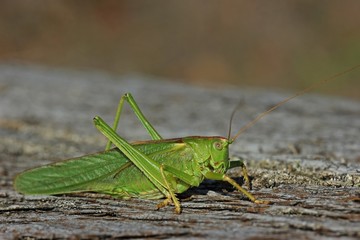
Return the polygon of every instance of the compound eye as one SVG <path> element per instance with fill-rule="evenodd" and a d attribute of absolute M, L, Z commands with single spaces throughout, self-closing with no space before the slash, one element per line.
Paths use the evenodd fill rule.
<path fill-rule="evenodd" d="M 220 150 L 224 149 L 223 148 L 223 144 L 220 142 L 214 142 L 214 144 L 213 144 L 215 149 Z"/>

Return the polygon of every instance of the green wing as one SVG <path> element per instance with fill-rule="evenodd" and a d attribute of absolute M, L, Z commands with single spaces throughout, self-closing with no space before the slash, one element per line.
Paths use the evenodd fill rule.
<path fill-rule="evenodd" d="M 57 194 L 75 192 L 81 191 L 84 187 L 92 182 L 97 181 L 110 175 L 117 171 L 125 164 L 129 164 L 127 159 L 121 152 L 116 149 L 113 149 L 108 151 L 57 162 L 55 163 L 28 170 L 16 176 L 14 183 L 14 186 L 17 191 L 26 194 Z"/>
<path fill-rule="evenodd" d="M 62 161 L 28 170 L 16 176 L 14 186 L 17 191 L 26 194 L 58 194 L 89 191 L 110 193 L 113 189 L 118 189 L 130 187 L 131 192 L 132 186 L 136 188 L 142 182 L 144 187 L 150 188 L 154 188 L 141 171 L 121 152 L 117 148 L 107 151 Z M 133 146 L 138 149 L 156 161 L 160 163 L 168 162 L 170 159 L 171 166 L 177 165 L 181 168 L 186 165 L 189 166 L 186 162 L 192 160 L 192 153 L 190 148 L 184 143 L 160 140 L 156 141 L 143 142 Z"/>

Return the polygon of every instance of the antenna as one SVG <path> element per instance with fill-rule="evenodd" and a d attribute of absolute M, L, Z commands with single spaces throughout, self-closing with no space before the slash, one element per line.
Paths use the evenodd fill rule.
<path fill-rule="evenodd" d="M 279 107 L 293 99 L 306 93 L 310 91 L 327 83 L 328 82 L 348 73 L 360 67 L 360 63 L 348 69 L 329 77 L 318 81 L 314 83 L 308 87 L 283 100 L 279 102 L 265 111 L 261 113 L 252 120 L 249 122 L 244 126 L 230 139 L 230 137 L 228 138 L 230 143 L 234 142 L 241 134 L 256 123 L 265 116 Z M 233 111 L 231 119 L 231 122 L 234 114 L 234 112 Z"/>
<path fill-rule="evenodd" d="M 228 139 L 229 143 L 232 143 L 230 139 L 231 138 L 231 134 L 232 126 L 233 119 L 237 110 L 238 110 L 241 105 L 243 105 L 244 102 L 241 100 L 233 110 L 231 115 L 229 123 L 229 127 L 227 139 Z"/>

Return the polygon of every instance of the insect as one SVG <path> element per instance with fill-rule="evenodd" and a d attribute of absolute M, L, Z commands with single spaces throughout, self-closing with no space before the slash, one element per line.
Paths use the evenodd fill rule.
<path fill-rule="evenodd" d="M 228 169 L 241 166 L 245 183 L 250 189 L 250 183 L 245 164 L 240 160 L 229 160 L 229 146 L 238 138 L 241 133 L 253 125 L 270 112 L 292 99 L 309 91 L 314 88 L 355 69 L 358 65 L 343 72 L 321 81 L 307 88 L 280 102 L 258 116 L 242 128 L 231 138 L 231 122 L 235 112 L 231 116 L 229 133 L 228 137 L 210 136 L 211 137 L 196 136 L 168 139 L 163 139 L 145 117 L 130 93 L 123 95 L 119 102 L 113 126 L 112 128 L 98 116 L 93 119 L 95 126 L 108 140 L 105 151 L 57 162 L 25 171 L 17 175 L 14 181 L 14 187 L 19 193 L 35 195 L 51 195 L 84 192 L 94 192 L 108 194 L 121 199 L 137 198 L 152 199 L 166 198 L 156 208 L 162 208 L 172 203 L 175 207 L 175 213 L 181 213 L 181 205 L 176 195 L 184 192 L 191 187 L 197 187 L 205 179 L 226 181 L 256 204 L 269 204 L 269 201 L 258 199 L 226 174 Z M 141 141 L 130 143 L 116 133 L 122 110 L 125 101 L 127 102 L 149 134 L 153 140 Z M 115 148 L 110 149 L 113 143 Z"/>

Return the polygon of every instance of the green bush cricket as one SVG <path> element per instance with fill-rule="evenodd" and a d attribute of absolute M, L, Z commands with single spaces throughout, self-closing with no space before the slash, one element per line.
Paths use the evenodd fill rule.
<path fill-rule="evenodd" d="M 118 198 L 126 199 L 133 198 L 155 199 L 166 198 L 156 207 L 160 208 L 173 203 L 177 214 L 181 213 L 181 205 L 175 194 L 183 193 L 191 187 L 199 186 L 204 179 L 221 180 L 229 183 L 253 202 L 259 204 L 269 204 L 269 201 L 256 199 L 252 194 L 243 188 L 234 180 L 225 174 L 229 168 L 241 167 L 245 181 L 250 189 L 250 183 L 245 164 L 240 160 L 229 161 L 229 146 L 238 138 L 241 133 L 253 125 L 270 112 L 292 99 L 309 91 L 314 88 L 355 69 L 358 65 L 343 72 L 318 82 L 307 88 L 280 102 L 258 116 L 239 130 L 233 137 L 230 136 L 232 120 L 235 110 L 231 116 L 229 134 L 227 138 L 215 136 L 208 137 L 196 136 L 168 139 L 163 139 L 145 117 L 130 93 L 125 94 L 120 100 L 115 118 L 114 124 L 112 128 L 97 115 L 94 119 L 94 123 L 97 129 L 109 140 L 104 152 L 87 155 L 57 162 L 25 171 L 17 175 L 14 181 L 14 186 L 17 191 L 24 194 L 39 195 L 51 195 L 84 192 L 94 192 L 108 194 Z M 128 103 L 153 140 L 129 143 L 115 132 L 117 128 L 125 100 Z M 111 149 L 112 143 L 116 147 Z"/>

